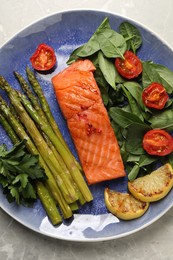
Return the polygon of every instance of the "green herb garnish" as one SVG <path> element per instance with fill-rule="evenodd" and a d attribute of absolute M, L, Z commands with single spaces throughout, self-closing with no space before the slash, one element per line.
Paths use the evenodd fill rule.
<path fill-rule="evenodd" d="M 34 181 L 38 180 L 42 180 L 46 179 L 46 177 L 43 168 L 40 167 L 38 161 L 38 156 L 29 154 L 25 150 L 25 139 L 24 141 L 17 143 L 11 150 L 7 150 L 6 144 L 0 145 L 0 184 L 2 185 L 3 191 L 7 198 L 9 202 L 15 201 L 18 205 L 22 204 L 27 206 L 32 204 L 37 198 L 37 196 Z"/>

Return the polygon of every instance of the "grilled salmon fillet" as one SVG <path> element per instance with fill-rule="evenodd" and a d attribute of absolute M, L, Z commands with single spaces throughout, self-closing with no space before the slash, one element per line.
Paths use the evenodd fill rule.
<path fill-rule="evenodd" d="M 75 62 L 67 68 L 53 77 L 52 82 L 58 103 L 65 118 L 80 159 L 88 184 L 92 184 L 125 176 L 125 172 L 118 143 L 113 130 L 106 110 L 103 103 L 101 95 L 93 74 L 95 68 L 93 64 L 90 60 L 86 59 L 87 60 L 80 60 Z"/>

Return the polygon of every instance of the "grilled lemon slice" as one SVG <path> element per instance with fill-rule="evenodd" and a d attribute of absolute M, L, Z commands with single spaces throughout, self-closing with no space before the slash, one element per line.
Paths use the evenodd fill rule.
<path fill-rule="evenodd" d="M 173 170 L 170 164 L 168 163 L 153 171 L 153 172 L 142 177 L 140 177 L 131 182 L 128 182 L 128 188 L 131 193 L 135 198 L 140 200 L 144 202 L 152 202 L 157 201 L 161 199 L 166 196 L 173 186 Z"/>
<path fill-rule="evenodd" d="M 109 188 L 106 188 L 104 193 L 105 203 L 106 206 L 109 211 L 116 216 L 121 219 L 126 220 L 130 220 L 141 217 L 146 211 L 148 208 L 150 203 L 142 202 L 134 198 L 131 194 L 127 193 L 122 193 L 110 190 Z"/>

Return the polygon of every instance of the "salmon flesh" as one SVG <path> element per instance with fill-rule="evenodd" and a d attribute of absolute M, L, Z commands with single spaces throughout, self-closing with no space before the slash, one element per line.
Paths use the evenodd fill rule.
<path fill-rule="evenodd" d="M 95 80 L 93 73 L 95 71 L 95 67 L 90 60 L 86 59 L 87 60 L 80 60 L 75 62 L 52 78 L 52 82 L 57 100 L 61 110 L 67 122 L 68 127 L 74 143 L 87 180 L 88 184 L 93 184 L 108 180 L 119 178 L 126 175 L 120 152 L 119 146 L 106 109 L 103 103 L 100 91 Z"/>

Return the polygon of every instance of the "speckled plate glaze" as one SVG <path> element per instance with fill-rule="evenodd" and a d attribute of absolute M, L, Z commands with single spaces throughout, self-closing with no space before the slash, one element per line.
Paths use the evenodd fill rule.
<path fill-rule="evenodd" d="M 143 60 L 152 60 L 156 63 L 164 64 L 173 71 L 173 52 L 167 44 L 157 36 L 147 29 L 139 24 L 133 21 L 115 14 L 93 10 L 75 10 L 55 14 L 45 18 L 24 29 L 4 45 L 0 50 L 0 74 L 4 76 L 11 85 L 17 89 L 21 89 L 18 84 L 13 75 L 13 71 L 17 71 L 26 77 L 25 70 L 26 66 L 31 66 L 29 60 L 30 57 L 36 49 L 37 45 L 43 42 L 53 47 L 56 53 L 58 62 L 56 70 L 51 74 L 45 75 L 37 73 L 37 76 L 43 88 L 46 97 L 49 103 L 56 120 L 65 139 L 76 156 L 76 152 L 65 123 L 58 106 L 51 83 L 51 77 L 59 71 L 66 67 L 66 62 L 71 52 L 78 46 L 86 42 L 98 27 L 105 17 L 109 17 L 110 24 L 113 29 L 117 30 L 120 23 L 127 20 L 137 26 L 143 37 L 143 44 L 141 48 L 138 52 L 139 57 Z M 104 188 L 108 186 L 119 191 L 126 191 L 127 183 L 127 178 L 106 182 L 96 185 L 90 187 L 94 197 L 93 202 L 85 205 L 75 214 L 73 219 L 63 222 L 60 226 L 53 227 L 49 221 L 40 202 L 36 202 L 33 208 L 18 207 L 14 204 L 9 204 L 0 189 L 0 205 L 3 210 L 16 220 L 28 228 L 47 236 L 59 239 L 74 241 L 100 241 L 119 238 L 129 235 L 142 229 L 151 224 L 167 212 L 173 206 L 173 190 L 162 200 L 156 203 L 151 204 L 145 215 L 138 219 L 130 221 L 121 221 L 106 211 L 103 194 Z M 3 128 L 0 128 L 0 143 L 6 143 L 9 148 L 11 143 Z M 1 90 L 0 95 L 7 98 Z"/>

